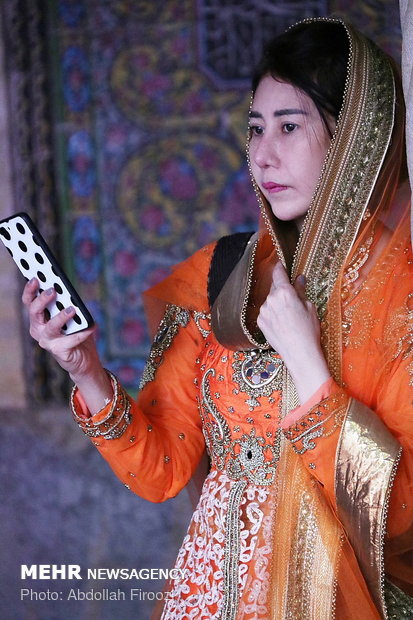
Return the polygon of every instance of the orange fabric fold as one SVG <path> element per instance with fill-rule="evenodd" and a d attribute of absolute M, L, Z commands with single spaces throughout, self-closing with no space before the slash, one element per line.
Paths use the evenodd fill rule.
<path fill-rule="evenodd" d="M 213 242 L 197 251 L 196 253 L 174 267 L 170 276 L 146 291 L 143 295 L 144 305 L 149 328 L 153 336 L 164 314 L 166 304 L 172 304 L 201 312 L 209 312 L 208 293 L 208 273 L 211 260 L 216 244 Z"/>

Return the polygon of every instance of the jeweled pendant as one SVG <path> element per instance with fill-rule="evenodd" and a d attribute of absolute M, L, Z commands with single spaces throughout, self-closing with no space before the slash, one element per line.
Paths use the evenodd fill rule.
<path fill-rule="evenodd" d="M 273 351 L 261 350 L 252 350 L 254 351 L 238 352 L 234 353 L 234 361 L 232 365 L 234 370 L 233 380 L 239 385 L 240 390 L 248 394 L 252 397 L 247 402 L 250 407 L 256 407 L 261 405 L 256 397 L 265 396 L 270 396 L 274 391 L 282 389 L 282 374 L 281 370 L 283 365 L 281 358 Z"/>

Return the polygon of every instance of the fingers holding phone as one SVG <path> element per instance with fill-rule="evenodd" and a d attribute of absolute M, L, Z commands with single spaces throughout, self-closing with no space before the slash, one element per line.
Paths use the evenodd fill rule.
<path fill-rule="evenodd" d="M 39 288 L 39 281 L 35 277 L 25 285 L 22 296 L 22 300 L 28 311 L 29 319 L 29 333 L 38 343 L 44 349 L 51 353 L 62 368 L 71 374 L 75 375 L 80 373 L 90 365 L 90 358 L 94 360 L 97 356 L 93 337 L 94 327 L 71 334 L 65 334 L 63 328 L 66 324 L 76 313 L 75 307 L 71 306 L 64 308 L 57 314 L 51 318 L 47 308 L 56 296 L 56 292 L 52 287 L 38 294 Z"/>

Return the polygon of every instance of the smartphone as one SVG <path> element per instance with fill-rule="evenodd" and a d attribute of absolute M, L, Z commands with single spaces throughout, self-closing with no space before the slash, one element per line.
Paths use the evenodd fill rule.
<path fill-rule="evenodd" d="M 28 214 L 21 212 L 0 221 L 0 238 L 26 280 L 36 277 L 41 285 L 38 294 L 53 287 L 57 293 L 55 298 L 47 307 L 47 315 L 51 318 L 68 306 L 73 306 L 77 314 L 63 326 L 62 333 L 71 334 L 90 327 L 94 324 L 93 318 L 35 225 Z"/>

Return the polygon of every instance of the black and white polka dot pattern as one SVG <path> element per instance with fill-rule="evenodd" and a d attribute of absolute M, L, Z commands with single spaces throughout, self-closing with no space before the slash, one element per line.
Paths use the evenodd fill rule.
<path fill-rule="evenodd" d="M 28 215 L 24 213 L 19 213 L 0 222 L 0 238 L 25 278 L 29 280 L 34 277 L 38 278 L 40 285 L 39 293 L 53 287 L 57 294 L 55 300 L 46 307 L 51 318 L 68 306 L 73 306 L 76 310 L 76 314 L 64 327 L 64 333 L 71 334 L 93 325 L 93 319 L 76 292 Z"/>

